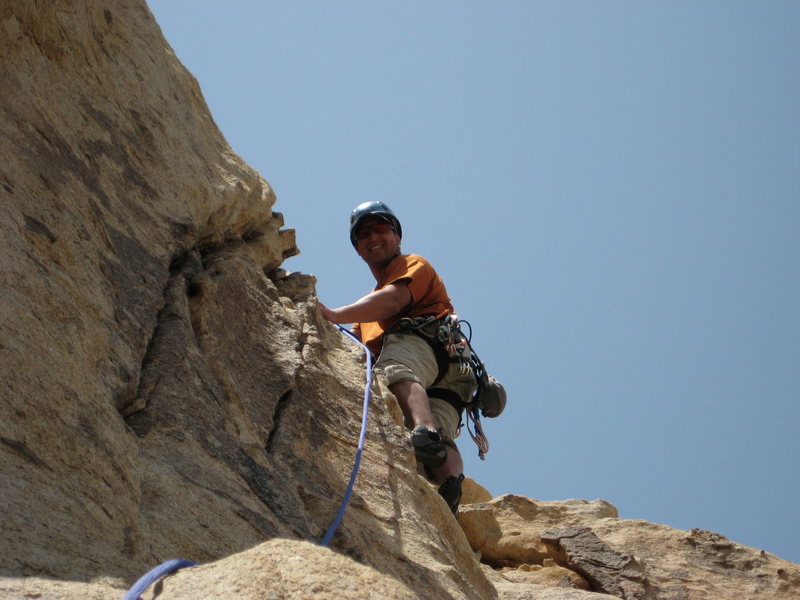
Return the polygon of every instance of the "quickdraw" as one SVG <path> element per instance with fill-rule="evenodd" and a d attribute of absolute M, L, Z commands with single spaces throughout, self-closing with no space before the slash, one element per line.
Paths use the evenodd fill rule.
<path fill-rule="evenodd" d="M 452 313 L 440 318 L 436 333 L 437 338 L 444 348 L 448 356 L 448 362 L 457 364 L 459 373 L 464 376 L 473 370 L 469 355 L 464 356 L 469 345 L 469 340 L 462 334 L 458 315 Z"/>
<path fill-rule="evenodd" d="M 468 407 L 465 409 L 466 421 L 466 428 L 471 438 L 478 448 L 478 455 L 481 460 L 485 460 L 485 455 L 489 450 L 489 441 L 483 431 L 480 419 L 479 411 L 478 407 Z M 474 430 L 470 429 L 470 421 L 472 421 Z"/>

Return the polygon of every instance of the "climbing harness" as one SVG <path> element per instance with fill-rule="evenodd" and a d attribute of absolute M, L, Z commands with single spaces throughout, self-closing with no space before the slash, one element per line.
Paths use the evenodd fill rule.
<path fill-rule="evenodd" d="M 471 347 L 468 339 L 459 328 L 461 323 L 470 324 L 465 321 L 459 321 L 457 314 L 451 314 L 401 318 L 386 330 L 386 334 L 399 334 L 412 333 L 424 339 L 432 349 L 437 362 L 438 374 L 430 387 L 434 386 L 446 376 L 451 364 L 457 364 L 459 374 L 466 375 L 472 370 L 472 366 L 467 349 Z"/>
<path fill-rule="evenodd" d="M 506 396 L 503 386 L 486 371 L 485 365 L 480 359 L 471 344 L 472 326 L 468 321 L 462 320 L 454 313 L 402 318 L 387 329 L 386 333 L 400 334 L 413 333 L 423 338 L 431 347 L 437 360 L 438 372 L 436 378 L 427 391 L 429 396 L 441 398 L 450 404 L 459 414 L 464 407 L 467 430 L 478 448 L 479 459 L 485 460 L 485 455 L 489 450 L 489 442 L 482 428 L 480 415 L 491 418 L 499 416 L 505 408 Z M 476 378 L 477 388 L 472 400 L 465 405 L 457 395 L 449 391 L 435 387 L 445 376 L 452 364 L 458 365 L 458 374 L 465 375 L 472 372 Z M 461 328 L 466 325 L 469 329 L 469 335 L 465 334 Z"/>
<path fill-rule="evenodd" d="M 336 517 L 319 544 L 324 547 L 328 546 L 343 518 L 345 510 L 352 494 L 356 477 L 359 470 L 366 436 L 369 406 L 371 397 L 372 377 L 372 356 L 370 350 L 354 335 L 347 329 L 337 324 L 339 330 L 358 344 L 366 351 L 366 384 L 364 394 L 361 429 L 354 465 L 347 488 Z M 171 559 L 154 568 L 139 579 L 130 589 L 122 600 L 140 600 L 140 596 L 145 592 L 147 588 L 162 578 L 175 572 L 182 568 L 198 565 L 197 563 L 183 559 Z"/>

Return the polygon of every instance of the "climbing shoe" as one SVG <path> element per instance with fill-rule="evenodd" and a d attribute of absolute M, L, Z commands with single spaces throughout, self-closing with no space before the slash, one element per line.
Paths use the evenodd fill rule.
<path fill-rule="evenodd" d="M 457 477 L 455 476 L 449 476 L 439 488 L 438 492 L 447 503 L 454 515 L 457 514 L 462 492 L 461 492 L 464 475 L 462 474 Z"/>
<path fill-rule="evenodd" d="M 442 465 L 445 461 L 447 457 L 447 451 L 438 432 L 427 428 L 425 425 L 420 424 L 415 427 L 411 434 L 411 441 L 417 460 L 424 465 L 430 467 L 436 467 Z"/>

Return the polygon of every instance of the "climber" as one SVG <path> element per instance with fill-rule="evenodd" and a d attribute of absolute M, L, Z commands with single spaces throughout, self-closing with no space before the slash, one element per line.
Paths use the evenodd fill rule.
<path fill-rule="evenodd" d="M 438 330 L 454 311 L 443 282 L 427 260 L 416 254 L 400 254 L 402 230 L 399 220 L 384 202 L 373 201 L 359 204 L 350 215 L 350 240 L 357 252 L 369 267 L 377 282 L 373 291 L 351 304 L 331 309 L 320 303 L 322 316 L 333 323 L 354 323 L 352 330 L 378 358 L 374 369 L 398 399 L 416 457 L 439 487 L 438 491 L 453 512 L 457 514 L 463 478 L 463 462 L 455 441 L 460 421 L 459 403 L 469 402 L 476 388 L 475 374 L 457 361 L 443 360 L 431 336 L 417 335 L 421 329 Z M 470 351 L 468 347 L 459 349 L 466 361 Z"/>

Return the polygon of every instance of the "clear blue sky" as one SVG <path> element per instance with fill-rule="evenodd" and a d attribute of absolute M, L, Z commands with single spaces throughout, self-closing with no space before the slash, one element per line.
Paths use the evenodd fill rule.
<path fill-rule="evenodd" d="M 403 250 L 425 255 L 443 276 L 458 312 L 473 325 L 476 350 L 509 391 L 509 407 L 501 418 L 484 422 L 493 447 L 482 463 L 467 435 L 460 439 L 467 472 L 496 495 L 513 492 L 537 499 L 603 498 L 618 506 L 621 517 L 717 531 L 737 541 L 800 563 L 800 3 L 792 1 L 441 1 L 437 2 L 148 0 L 177 56 L 198 79 L 215 119 L 232 146 L 272 184 L 287 225 L 296 229 L 301 253 L 283 266 L 317 276 L 320 299 L 332 306 L 350 302 L 372 288 L 370 273 L 348 244 L 347 222 L 350 209 L 364 200 L 384 200 L 396 211 L 404 226 Z"/>

